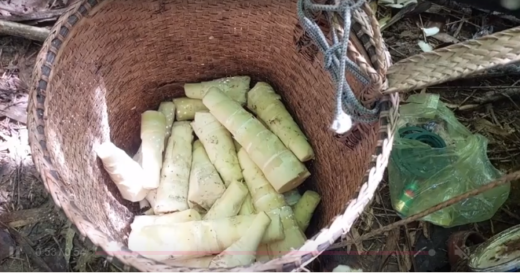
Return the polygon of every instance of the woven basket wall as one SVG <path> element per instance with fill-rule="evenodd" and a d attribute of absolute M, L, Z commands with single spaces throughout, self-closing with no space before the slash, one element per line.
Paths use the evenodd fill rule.
<path fill-rule="evenodd" d="M 231 270 L 262 271 L 291 270 L 308 263 L 347 231 L 372 197 L 386 167 L 392 140 L 392 126 L 398 102 L 396 95 L 385 95 L 380 122 L 358 127 L 348 136 L 335 136 L 330 129 L 334 108 L 334 86 L 322 63 L 323 56 L 298 45 L 304 38 L 296 16 L 296 1 L 259 0 L 255 1 L 223 0 L 165 1 L 147 0 L 89 0 L 78 3 L 60 19 L 42 48 L 34 72 L 29 110 L 30 142 L 35 163 L 57 206 L 61 208 L 80 233 L 95 245 L 108 252 L 118 262 L 141 271 L 161 271 L 198 270 L 168 266 L 132 253 L 126 247 L 130 224 L 139 206 L 123 200 L 94 153 L 93 146 L 109 139 L 133 156 L 140 143 L 140 115 L 143 111 L 156 108 L 160 102 L 183 95 L 183 84 L 235 75 L 250 75 L 253 81 L 268 81 L 281 94 L 287 107 L 308 137 L 316 153 L 316 160 L 307 165 L 313 176 L 303 186 L 318 191 L 323 198 L 313 220 L 308 242 L 298 251 L 269 262 Z M 356 94 L 361 97 L 361 84 L 348 74 L 348 79 Z M 366 52 L 359 53 L 355 61 L 372 58 L 374 48 L 367 48 Z M 377 49 L 384 58 L 387 52 L 382 45 L 370 45 Z M 354 37 L 360 45 L 371 47 L 364 40 L 368 37 Z"/>

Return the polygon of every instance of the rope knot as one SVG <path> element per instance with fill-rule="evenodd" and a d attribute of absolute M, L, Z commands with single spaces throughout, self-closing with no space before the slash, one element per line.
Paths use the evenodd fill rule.
<path fill-rule="evenodd" d="M 302 26 L 324 55 L 324 66 L 329 72 L 337 85 L 336 98 L 336 111 L 334 120 L 331 128 L 339 134 L 347 133 L 353 125 L 353 121 L 364 123 L 370 123 L 378 120 L 379 110 L 379 103 L 376 104 L 376 108 L 372 109 L 367 109 L 358 101 L 345 78 L 345 74 L 347 70 L 364 84 L 369 84 L 369 80 L 361 71 L 358 66 L 347 57 L 347 50 L 350 32 L 351 22 L 351 11 L 360 7 L 366 2 L 363 0 L 336 0 L 336 4 L 332 5 L 316 4 L 309 0 L 298 0 L 298 15 Z M 313 11 L 322 11 L 328 14 L 329 20 L 332 24 L 333 13 L 338 13 L 342 17 L 344 22 L 343 29 L 343 37 L 340 38 L 337 29 L 331 26 L 332 45 L 329 45 L 328 41 L 318 25 L 315 21 L 311 20 L 309 14 Z"/>
<path fill-rule="evenodd" d="M 341 49 L 340 44 L 336 44 L 328 49 L 324 52 L 324 65 L 325 69 L 329 70 L 332 69 L 333 65 L 334 56 L 340 52 L 337 51 Z"/>

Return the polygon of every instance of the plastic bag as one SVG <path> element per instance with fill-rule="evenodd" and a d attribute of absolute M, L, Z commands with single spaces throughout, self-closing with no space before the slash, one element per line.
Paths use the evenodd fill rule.
<path fill-rule="evenodd" d="M 491 182 L 501 177 L 502 173 L 491 164 L 486 154 L 488 141 L 484 136 L 472 133 L 458 121 L 452 112 L 439 100 L 439 96 L 434 94 L 417 94 L 409 97 L 407 104 L 400 106 L 400 118 L 398 122 L 399 130 L 396 134 L 388 169 L 390 193 L 393 207 L 403 218 L 430 208 L 442 202 Z M 444 227 L 450 227 L 488 220 L 492 217 L 508 197 L 511 185 L 507 184 L 483 193 L 426 216 L 422 220 Z"/>

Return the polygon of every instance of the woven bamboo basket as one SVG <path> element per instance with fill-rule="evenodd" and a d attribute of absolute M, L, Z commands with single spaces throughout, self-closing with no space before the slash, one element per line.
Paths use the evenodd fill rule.
<path fill-rule="evenodd" d="M 62 16 L 43 45 L 34 72 L 28 118 L 32 156 L 46 186 L 56 204 L 67 216 L 82 237 L 109 255 L 109 260 L 139 271 L 206 271 L 202 269 L 179 268 L 160 263 L 132 253 L 126 246 L 130 223 L 139 210 L 138 205 L 123 200 L 94 153 L 93 145 L 110 139 L 132 156 L 139 147 L 140 114 L 146 110 L 156 108 L 160 102 L 183 95 L 183 84 L 235 75 L 250 75 L 253 81 L 268 81 L 281 94 L 288 109 L 306 134 L 315 150 L 316 158 L 308 167 L 313 176 L 303 186 L 318 191 L 323 200 L 315 214 L 307 242 L 300 249 L 265 263 L 257 263 L 247 268 L 211 269 L 217 271 L 290 271 L 306 265 L 347 232 L 372 197 L 384 173 L 392 145 L 393 128 L 399 97 L 395 94 L 382 95 L 389 58 L 376 22 L 367 4 L 354 12 L 348 56 L 373 80 L 373 84 L 366 89 L 350 74 L 347 79 L 358 97 L 382 100 L 382 110 L 378 123 L 357 125 L 347 136 L 336 136 L 330 129 L 334 108 L 334 85 L 329 74 L 323 69 L 323 56 L 310 43 L 299 25 L 296 13 L 296 1 L 180 0 L 85 0 L 76 4 Z"/>

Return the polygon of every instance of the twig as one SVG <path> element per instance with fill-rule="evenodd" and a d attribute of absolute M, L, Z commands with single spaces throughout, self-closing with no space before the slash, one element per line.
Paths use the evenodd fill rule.
<path fill-rule="evenodd" d="M 494 102 L 513 96 L 519 96 L 520 94 L 520 88 L 516 87 L 517 88 L 513 88 L 499 91 L 495 91 L 487 92 L 483 97 L 475 99 L 476 102 L 482 104 L 491 103 L 489 102 Z"/>
<path fill-rule="evenodd" d="M 407 218 L 388 225 L 363 235 L 355 239 L 351 240 L 347 240 L 331 245 L 328 250 L 340 248 L 358 241 L 362 241 L 368 239 L 372 237 L 394 229 L 401 226 L 418 220 L 426 216 L 464 200 L 505 184 L 511 181 L 515 180 L 520 179 L 520 171 L 517 171 L 510 174 L 505 175 L 499 179 L 463 194 L 459 195 L 421 212 L 413 215 Z"/>
<path fill-rule="evenodd" d="M 511 97 L 518 96 L 520 95 L 520 87 L 511 87 L 508 89 L 503 89 L 500 91 L 490 91 L 484 94 L 484 96 L 480 98 L 475 98 L 476 104 L 472 104 L 462 105 L 456 108 L 456 110 L 463 111 L 473 110 L 482 106 L 483 105 L 507 99 L 511 100 L 515 107 L 520 108 Z M 465 102 L 461 103 L 462 104 Z"/>
<path fill-rule="evenodd" d="M 45 41 L 45 40 L 50 33 L 49 29 L 31 26 L 26 25 L 14 22 L 4 21 L 6 20 L 0 20 L 0 33 L 3 34 L 16 36 L 24 38 L 41 42 Z"/>
<path fill-rule="evenodd" d="M 43 205 L 41 207 L 32 209 L 17 211 L 7 214 L 0 216 L 0 221 L 8 225 L 13 228 L 16 228 L 36 223 L 44 219 L 48 219 L 53 209 L 52 206 L 52 201 L 48 201 Z"/>
<path fill-rule="evenodd" d="M 9 16 L 0 16 L 0 20 L 4 20 L 12 22 L 18 22 L 25 21 L 38 20 L 53 19 L 58 17 L 65 13 L 69 8 L 64 8 L 62 9 L 49 10 L 45 11 L 37 12 L 26 14 L 17 14 L 11 11 L 8 11 L 13 15 Z"/>
<path fill-rule="evenodd" d="M 5 224 L 1 222 L 0 221 L 0 225 L 9 230 L 9 232 L 14 238 L 17 243 L 21 246 L 23 250 L 30 259 L 42 270 L 48 272 L 53 272 L 53 271 L 45 262 L 34 250 L 29 243 L 19 232 Z"/>

